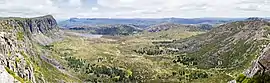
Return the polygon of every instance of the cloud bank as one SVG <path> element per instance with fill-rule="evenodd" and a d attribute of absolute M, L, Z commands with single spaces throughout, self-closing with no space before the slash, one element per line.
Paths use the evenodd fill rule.
<path fill-rule="evenodd" d="M 251 17 L 255 16 L 260 17 L 266 17 L 270 15 L 270 1 L 268 0 L 209 0 L 0 0 L 0 17 L 16 16 L 21 17 L 32 17 L 44 15 L 49 14 L 54 15 L 58 19 L 64 19 L 74 17 L 79 17 L 84 18 L 82 17 L 95 18 L 153 18 L 176 17 L 190 18 L 205 17 Z"/>

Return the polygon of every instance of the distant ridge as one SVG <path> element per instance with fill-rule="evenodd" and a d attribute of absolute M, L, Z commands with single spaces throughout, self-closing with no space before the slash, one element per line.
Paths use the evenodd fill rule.
<path fill-rule="evenodd" d="M 135 19 L 129 18 L 70 18 L 70 19 L 63 21 L 59 22 L 59 24 L 61 27 L 68 28 L 75 26 L 82 25 L 88 25 L 88 26 L 108 24 L 130 24 L 141 25 L 148 26 L 163 23 L 168 23 L 185 24 L 217 24 L 230 22 L 243 20 L 247 18 L 194 18 L 190 19 L 182 18 L 133 18 Z"/>

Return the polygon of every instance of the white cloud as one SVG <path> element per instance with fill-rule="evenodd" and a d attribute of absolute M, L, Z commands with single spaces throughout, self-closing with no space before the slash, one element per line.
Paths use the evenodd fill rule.
<path fill-rule="evenodd" d="M 81 1 L 79 0 L 69 0 L 69 4 L 72 6 L 79 7 L 81 6 Z"/>
<path fill-rule="evenodd" d="M 114 9 L 123 12 L 123 14 L 118 16 L 128 17 L 131 16 L 142 17 L 140 16 L 149 17 L 174 17 L 172 16 L 179 17 L 239 17 L 260 16 L 266 16 L 270 14 L 268 11 L 270 4 L 268 0 L 215 0 L 134 0 L 130 1 L 122 0 L 99 0 L 98 3 L 102 6 Z M 120 10 L 124 8 L 133 9 L 131 10 Z"/>
<path fill-rule="evenodd" d="M 118 17 L 116 18 L 125 17 L 136 17 L 134 18 L 143 17 L 153 17 L 151 18 L 158 17 L 237 17 L 260 16 L 266 16 L 270 15 L 270 10 L 269 12 L 270 4 L 270 0 L 211 0 L 0 0 L 0 16 L 15 16 L 30 17 L 51 14 L 58 18 L 83 17 Z"/>
<path fill-rule="evenodd" d="M 96 11 L 100 9 L 97 7 L 94 7 L 90 8 L 94 11 Z"/>

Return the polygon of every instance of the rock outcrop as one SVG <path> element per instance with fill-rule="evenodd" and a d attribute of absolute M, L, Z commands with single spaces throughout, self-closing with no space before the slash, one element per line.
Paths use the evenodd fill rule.
<path fill-rule="evenodd" d="M 1 76 L 0 81 L 2 83 L 9 83 L 18 82 L 15 78 L 11 77 L 13 76 L 9 74 L 6 70 L 4 66 L 0 65 L 0 78 Z"/>
<path fill-rule="evenodd" d="M 32 57 L 38 57 L 39 53 L 37 53 L 37 49 L 33 46 L 36 44 L 45 45 L 47 45 L 60 37 L 61 33 L 59 33 L 59 29 L 57 26 L 56 20 L 51 16 L 50 15 L 41 17 L 33 18 L 5 18 L 0 20 L 0 77 L 1 77 L 0 81 L 3 83 L 12 82 L 10 81 L 25 82 L 30 82 L 34 83 L 39 82 L 44 82 L 44 78 L 43 80 L 40 76 L 39 79 L 36 79 L 35 74 L 35 67 L 34 63 L 36 63 L 33 59 Z M 10 76 L 6 74 L 9 72 Z"/>
<path fill-rule="evenodd" d="M 270 78 L 270 44 L 268 44 L 268 45 L 264 47 L 264 50 L 263 48 L 261 55 L 257 58 L 259 59 L 254 60 L 252 64 L 251 68 L 248 69 L 244 72 L 245 76 L 249 78 L 250 79 L 251 79 L 261 82 L 269 82 L 270 80 L 269 76 Z"/>
<path fill-rule="evenodd" d="M 261 45 L 261 49 L 260 54 L 259 54 L 257 59 L 252 62 L 252 66 L 244 72 L 245 76 L 247 77 L 248 81 L 244 80 L 247 82 L 256 82 L 261 83 L 261 82 L 265 83 L 270 81 L 270 43 L 266 43 L 265 45 Z M 268 27 L 264 27 L 264 30 L 268 32 L 266 33 L 257 33 L 260 34 L 264 34 L 264 37 L 266 38 L 262 38 L 259 40 L 268 40 L 269 42 L 269 37 L 270 33 L 269 32 L 270 28 Z M 250 18 L 248 20 L 264 21 L 262 20 L 264 19 L 256 18 Z"/>

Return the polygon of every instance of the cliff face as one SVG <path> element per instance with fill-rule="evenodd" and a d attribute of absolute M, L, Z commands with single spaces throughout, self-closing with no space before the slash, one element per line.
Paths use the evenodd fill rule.
<path fill-rule="evenodd" d="M 58 39 L 60 37 L 61 33 L 60 31 L 59 33 L 59 28 L 58 28 L 56 20 L 51 16 L 49 15 L 41 17 L 40 17 L 29 19 L 21 20 L 17 22 L 22 25 L 24 28 L 24 32 L 25 32 L 32 35 L 32 37 L 30 38 L 32 38 L 40 44 L 45 45 L 49 44 L 50 43 L 54 41 L 52 40 Z"/>
<path fill-rule="evenodd" d="M 40 73 L 41 75 L 37 77 L 38 74 L 34 73 L 39 71 L 38 67 L 34 67 L 39 65 L 35 62 L 39 60 L 34 60 L 39 57 L 38 49 L 36 49 L 35 45 L 46 45 L 52 42 L 56 39 L 59 39 L 60 35 L 55 19 L 51 16 L 46 16 L 40 17 L 34 18 L 5 18 L 0 20 L 0 78 L 1 76 L 0 81 L 4 83 L 10 83 L 15 81 L 18 82 L 27 82 L 27 81 L 35 83 L 36 82 L 44 82 L 44 80 L 42 76 L 42 72 Z M 4 77 L 6 78 L 1 78 Z"/>

